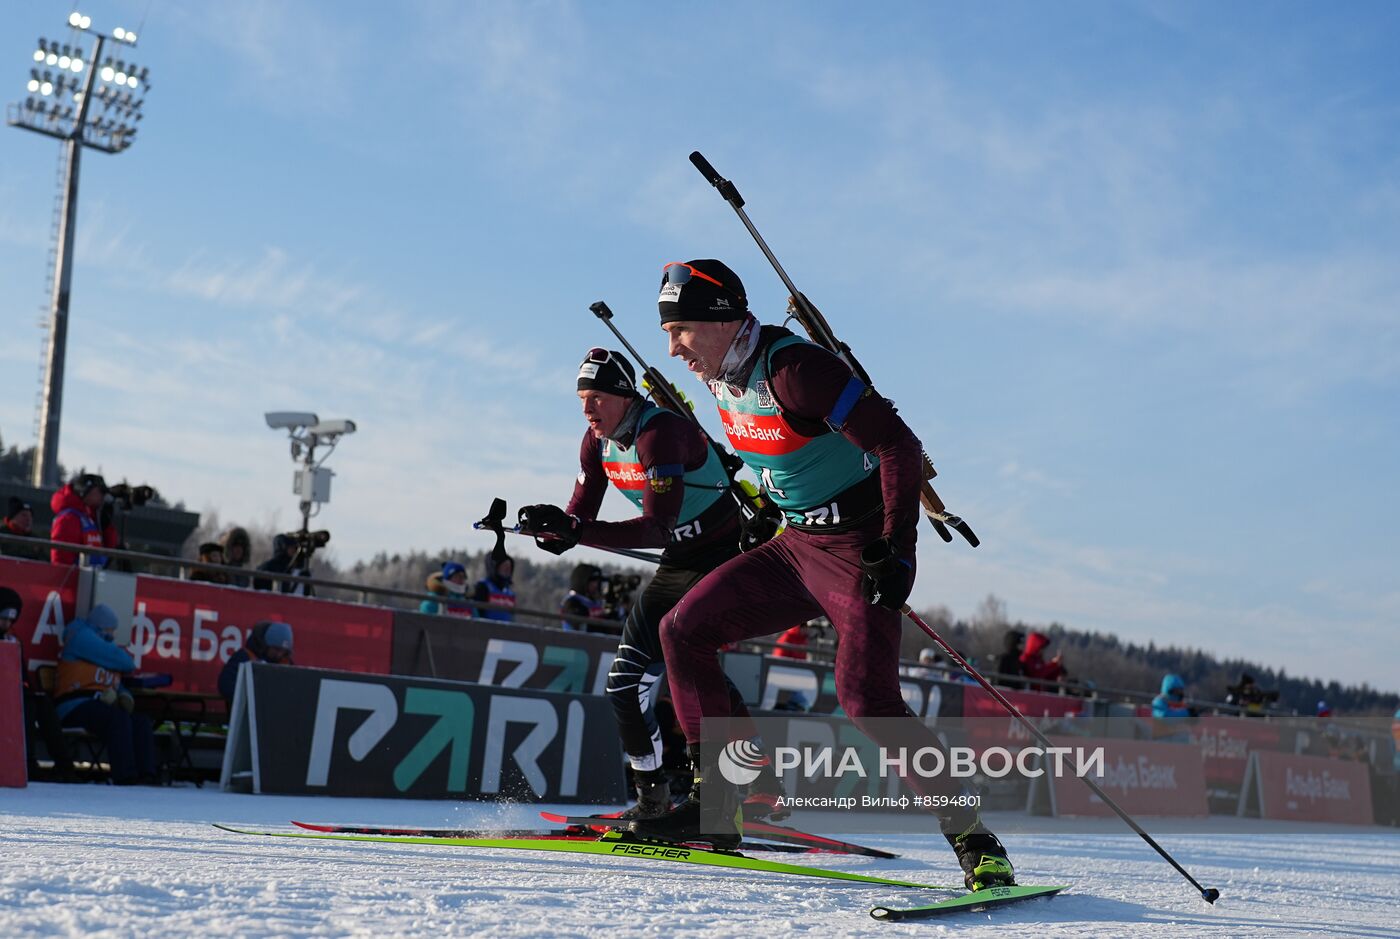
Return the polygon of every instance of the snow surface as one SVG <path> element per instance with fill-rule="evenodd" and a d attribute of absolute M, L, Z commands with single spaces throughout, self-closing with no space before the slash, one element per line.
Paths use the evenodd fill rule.
<path fill-rule="evenodd" d="M 1400 936 L 1400 834 L 1373 829 L 1350 834 L 1252 833 L 1163 835 L 1159 840 L 1204 883 L 1223 892 L 1214 908 L 1204 903 L 1175 872 L 1132 833 L 1008 835 L 1005 839 L 1022 883 L 1069 883 L 1071 890 L 1054 898 L 936 921 L 880 924 L 867 916 L 872 905 L 914 906 L 946 896 L 890 888 L 847 885 L 775 875 L 720 872 L 686 866 L 641 868 L 625 859 L 437 847 L 256 838 L 214 830 L 209 821 L 283 829 L 289 820 L 459 827 L 542 827 L 537 806 L 241 795 L 187 787 L 165 789 L 39 784 L 24 790 L 0 789 L 0 936 L 279 936 L 283 935 L 720 936 L 956 934 L 962 936 Z M 878 835 L 863 840 L 902 853 L 898 861 L 817 855 L 777 858 L 939 884 L 959 881 L 950 849 L 920 836 Z"/>

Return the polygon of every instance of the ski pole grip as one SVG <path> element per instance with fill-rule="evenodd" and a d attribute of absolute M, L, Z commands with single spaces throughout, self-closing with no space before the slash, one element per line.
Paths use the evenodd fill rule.
<path fill-rule="evenodd" d="M 473 529 L 482 529 L 496 531 L 500 529 L 507 512 L 507 502 L 501 498 L 494 498 L 489 511 L 483 519 L 473 525 Z"/>
<path fill-rule="evenodd" d="M 711 184 L 718 187 L 722 181 L 722 178 L 705 157 L 698 150 L 692 152 L 689 157 L 690 161 Z"/>
<path fill-rule="evenodd" d="M 745 203 L 734 184 L 720 175 L 703 155 L 697 150 L 690 154 L 689 159 L 697 169 L 720 193 L 729 202 L 737 209 L 742 208 Z"/>
<path fill-rule="evenodd" d="M 590 305 L 589 309 L 600 319 L 608 322 L 613 316 L 612 312 L 605 302 L 600 300 Z"/>

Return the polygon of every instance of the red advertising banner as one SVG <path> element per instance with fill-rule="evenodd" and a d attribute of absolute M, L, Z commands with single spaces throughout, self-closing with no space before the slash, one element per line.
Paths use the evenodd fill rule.
<path fill-rule="evenodd" d="M 1203 759 L 1206 783 L 1210 788 L 1237 791 L 1243 784 L 1249 756 L 1253 751 L 1278 751 L 1281 745 L 1282 732 L 1278 726 L 1266 720 L 1212 715 L 1202 717 L 1184 727 L 1192 743 L 1198 745 Z"/>
<path fill-rule="evenodd" d="M 393 614 L 388 609 L 198 583 L 143 576 L 138 578 L 130 650 L 140 671 L 172 674 L 171 690 L 217 694 L 217 680 L 224 663 L 241 648 L 251 627 L 260 620 L 280 620 L 293 626 L 294 658 L 298 665 L 387 675 L 391 659 Z"/>
<path fill-rule="evenodd" d="M 1368 825 L 1374 821 L 1368 766 L 1364 763 L 1313 756 L 1262 751 L 1252 753 L 1240 804 L 1240 815 L 1251 814 L 1250 807 L 1257 806 L 1259 816 L 1266 819 Z"/>
<path fill-rule="evenodd" d="M 57 566 L 35 561 L 0 558 L 0 584 L 14 589 L 21 597 L 23 604 L 22 612 L 12 631 L 24 647 L 25 658 L 30 669 L 57 662 L 64 627 L 75 615 L 79 570 L 73 566 Z"/>
<path fill-rule="evenodd" d="M 1036 743 L 1030 732 L 981 687 L 966 685 L 963 696 L 963 711 L 964 725 L 968 731 L 968 745 L 980 752 L 989 747 L 1006 747 L 1013 750 Z M 1087 702 L 1081 698 L 1038 692 L 999 689 L 1005 698 L 1033 723 L 1040 725 L 1043 718 L 1073 717 L 1085 711 Z"/>
<path fill-rule="evenodd" d="M 1103 772 L 1089 776 L 1117 803 L 1130 814 L 1151 816 L 1204 817 L 1208 812 L 1205 783 L 1200 751 L 1192 745 L 1105 738 L 1051 737 L 1054 746 L 1074 748 L 1077 753 L 1103 748 Z M 1065 758 L 1063 771 L 1051 779 L 1054 814 L 1061 816 L 1112 816 L 1114 812 L 1074 775 L 1075 759 Z"/>
<path fill-rule="evenodd" d="M 387 609 L 163 578 L 138 576 L 130 646 L 138 671 L 171 674 L 170 690 L 216 695 L 218 674 L 229 657 L 241 648 L 251 627 L 260 620 L 280 620 L 293 625 L 295 658 L 297 664 L 387 675 L 391 663 L 393 614 Z M 78 568 L 0 557 L 0 583 L 18 591 L 24 606 L 13 632 L 23 646 L 29 669 L 57 662 L 64 628 L 76 615 Z"/>
<path fill-rule="evenodd" d="M 24 788 L 27 784 L 27 752 L 21 682 L 20 648 L 17 642 L 0 641 L 0 787 Z"/>

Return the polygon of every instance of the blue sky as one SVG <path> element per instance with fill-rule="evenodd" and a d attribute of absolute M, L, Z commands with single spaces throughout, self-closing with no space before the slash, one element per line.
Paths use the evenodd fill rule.
<path fill-rule="evenodd" d="M 635 346 L 665 366 L 653 300 L 664 261 L 719 256 L 738 272 L 763 319 L 779 319 L 785 292 L 735 217 L 685 160 L 697 148 L 738 184 L 769 243 L 923 439 L 941 472 L 940 493 L 980 531 L 982 548 L 946 547 L 925 528 L 914 600 L 968 614 L 992 591 L 1015 616 L 1249 656 L 1301 673 L 1396 688 L 1400 539 L 1400 73 L 1392 48 L 1400 13 L 1389 4 L 937 4 L 733 3 L 668 9 L 643 3 L 256 2 L 208 5 L 92 0 L 94 28 L 138 27 L 152 86 L 138 144 L 118 157 L 90 152 L 84 161 L 61 460 L 141 481 L 225 518 L 293 523 L 286 441 L 262 424 L 264 410 L 304 409 L 360 422 L 333 458 L 335 497 L 322 516 L 341 561 L 387 550 L 485 545 L 468 527 L 496 494 L 518 503 L 567 499 L 581 430 L 572 381 L 582 351 L 609 338 L 586 307 L 605 298 Z M 8 325 L 0 381 L 0 433 L 7 443 L 30 441 L 57 143 L 7 127 L 0 135 L 0 308 Z M 7 11 L 0 64 L 7 102 L 22 98 L 35 37 L 67 38 L 67 3 L 32 3 Z"/>

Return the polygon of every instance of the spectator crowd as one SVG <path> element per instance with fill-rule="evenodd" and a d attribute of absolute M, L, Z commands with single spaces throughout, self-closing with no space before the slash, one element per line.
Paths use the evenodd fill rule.
<path fill-rule="evenodd" d="M 111 567 L 111 559 L 101 549 L 124 549 L 115 520 L 118 500 L 101 475 L 83 472 L 57 490 L 49 502 L 54 517 L 47 533 L 35 532 L 33 507 L 18 497 L 9 497 L 0 527 L 0 533 L 11 537 L 0 541 L 0 555 L 31 560 L 48 560 L 51 564 L 100 569 Z M 287 578 L 309 578 L 309 554 L 304 539 L 294 533 L 275 536 L 272 555 L 250 574 L 251 542 L 247 529 L 233 527 L 218 540 L 199 544 L 197 558 L 200 567 L 192 568 L 188 578 L 193 581 L 303 595 L 310 595 L 310 586 Z M 71 550 L 57 545 L 46 548 L 38 543 L 31 545 L 14 539 L 29 539 L 81 546 L 84 550 Z M 286 575 L 278 578 L 256 577 L 254 573 Z"/>

